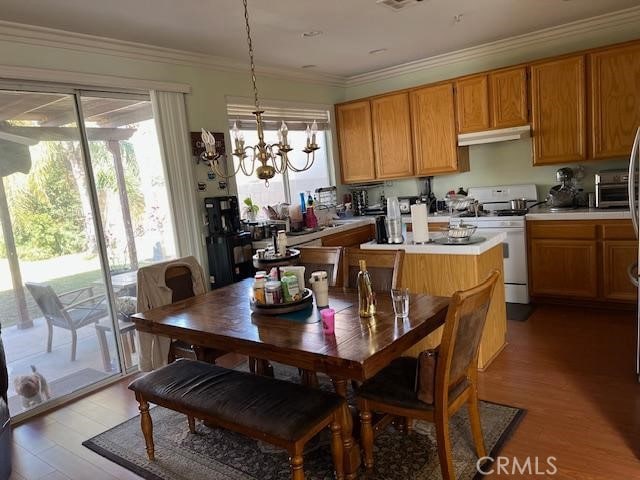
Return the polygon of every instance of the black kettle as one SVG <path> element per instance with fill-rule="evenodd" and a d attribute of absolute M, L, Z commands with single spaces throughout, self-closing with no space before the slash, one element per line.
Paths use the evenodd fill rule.
<path fill-rule="evenodd" d="M 388 237 L 386 225 L 385 219 L 386 220 L 385 216 L 377 216 L 376 219 L 376 242 L 379 244 L 388 244 Z"/>

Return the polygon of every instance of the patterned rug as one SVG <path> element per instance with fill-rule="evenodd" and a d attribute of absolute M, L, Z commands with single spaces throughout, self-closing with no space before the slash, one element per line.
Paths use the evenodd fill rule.
<path fill-rule="evenodd" d="M 139 418 L 135 417 L 83 443 L 88 448 L 146 479 L 153 480 L 273 480 L 290 478 L 288 453 L 269 445 L 222 429 L 212 429 L 198 422 L 196 434 L 189 434 L 186 416 L 160 407 L 151 409 L 153 421 L 156 460 L 150 463 L 147 458 Z M 409 435 L 399 432 L 391 425 L 376 437 L 374 450 L 375 472 L 371 478 L 390 480 L 422 480 L 441 479 L 434 428 L 430 423 L 418 421 L 415 425 L 415 432 Z M 524 410 L 482 401 L 480 407 L 486 449 L 495 457 L 524 414 Z M 451 420 L 450 427 L 453 448 L 454 466 L 458 479 L 472 479 L 478 476 L 475 453 L 467 416 L 467 408 L 462 408 Z M 304 456 L 305 478 L 311 480 L 333 479 L 333 472 L 329 444 L 329 435 L 324 433 L 308 443 Z M 297 378 L 295 371 L 287 367 L 276 366 L 277 378 Z M 331 389 L 330 380 L 321 377 L 321 388 Z"/>

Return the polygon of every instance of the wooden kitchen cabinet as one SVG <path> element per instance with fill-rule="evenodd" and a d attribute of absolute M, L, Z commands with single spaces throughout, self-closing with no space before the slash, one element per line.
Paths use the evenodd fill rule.
<path fill-rule="evenodd" d="M 627 267 L 637 259 L 637 243 L 632 225 L 630 220 L 583 220 L 563 221 L 554 220 L 550 221 L 527 221 L 530 293 L 534 300 L 586 300 L 602 304 L 628 304 L 635 303 L 637 296 L 636 290 L 627 277 Z"/>
<path fill-rule="evenodd" d="M 584 54 L 537 63 L 531 66 L 531 98 L 534 165 L 541 165 L 580 161 L 587 159 L 586 142 L 586 90 L 585 59 Z"/>
<path fill-rule="evenodd" d="M 608 300 L 636 301 L 637 293 L 636 287 L 631 282 L 627 273 L 627 268 L 638 259 L 638 243 L 634 240 L 612 240 L 603 242 L 603 297 Z"/>
<path fill-rule="evenodd" d="M 371 110 L 369 100 L 336 105 L 336 117 L 342 179 L 343 183 L 356 183 L 375 179 L 374 156 L 372 137 Z"/>
<path fill-rule="evenodd" d="M 463 78 L 455 82 L 455 100 L 457 113 L 458 133 L 465 133 L 488 130 L 490 126 L 488 75 L 478 75 L 471 77 Z"/>
<path fill-rule="evenodd" d="M 595 299 L 598 293 L 597 250 L 596 240 L 538 239 L 532 239 L 529 246 L 531 257 L 530 265 L 531 295 L 564 296 L 579 298 Z"/>
<path fill-rule="evenodd" d="M 525 66 L 494 71 L 487 74 L 477 75 L 460 79 L 455 82 L 456 92 L 456 108 L 458 128 L 458 133 L 466 133 L 525 125 L 528 123 L 528 109 L 526 68 Z"/>
<path fill-rule="evenodd" d="M 597 159 L 629 156 L 638 126 L 640 126 L 640 43 L 614 48 L 609 48 L 589 54 L 589 65 L 591 104 L 590 126 L 591 132 L 591 151 L 593 158 Z"/>
<path fill-rule="evenodd" d="M 422 176 L 463 171 L 468 171 L 469 167 L 468 158 L 468 147 L 458 148 L 455 116 L 453 83 L 446 83 L 412 90 L 410 94 L 411 121 L 413 137 L 413 154 L 415 166 L 414 172 L 416 176 Z"/>
<path fill-rule="evenodd" d="M 500 70 L 492 72 L 488 75 L 489 83 L 489 90 L 491 121 L 491 128 L 498 129 L 525 125 L 529 122 L 527 90 L 527 80 L 526 67 L 519 67 Z"/>
<path fill-rule="evenodd" d="M 407 92 L 395 94 L 371 99 L 371 109 L 376 179 L 384 179 L 404 178 L 413 176 L 413 162 L 409 104 L 409 96 Z"/>
<path fill-rule="evenodd" d="M 375 225 L 370 224 L 350 229 L 344 232 L 340 232 L 322 237 L 322 246 L 328 246 L 357 247 L 366 242 L 373 240 L 375 237 Z"/>

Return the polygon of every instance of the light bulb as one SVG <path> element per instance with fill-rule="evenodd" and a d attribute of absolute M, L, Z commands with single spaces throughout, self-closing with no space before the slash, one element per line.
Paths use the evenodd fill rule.
<path fill-rule="evenodd" d="M 283 120 L 282 122 L 279 131 L 282 137 L 281 142 L 283 145 L 287 145 L 287 142 L 288 128 L 285 122 Z"/>

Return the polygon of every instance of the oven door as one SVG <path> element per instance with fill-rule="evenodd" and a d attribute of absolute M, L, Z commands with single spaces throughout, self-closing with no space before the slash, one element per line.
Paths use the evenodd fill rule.
<path fill-rule="evenodd" d="M 505 291 L 505 301 L 511 303 L 529 304 L 530 300 L 528 289 L 527 254 L 525 231 L 523 223 L 511 226 L 512 221 L 492 221 L 479 226 L 478 235 L 482 229 L 488 233 L 494 233 L 504 232 L 506 235 L 506 241 L 502 243 L 503 253 L 503 260 Z"/>

